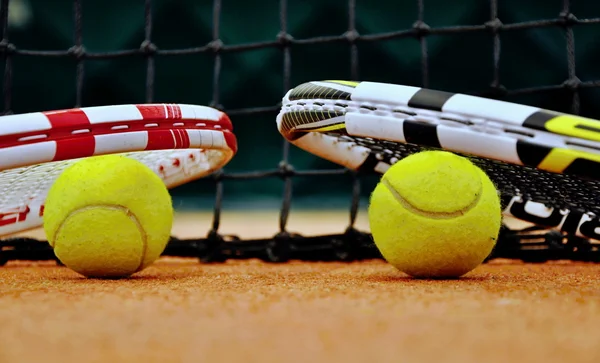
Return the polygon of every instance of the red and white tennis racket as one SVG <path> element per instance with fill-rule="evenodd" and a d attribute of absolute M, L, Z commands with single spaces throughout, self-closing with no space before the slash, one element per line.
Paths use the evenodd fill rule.
<path fill-rule="evenodd" d="M 210 107 L 184 104 L 142 104 L 138 105 L 113 105 L 11 115 L 0 117 L 0 236 L 12 234 L 41 226 L 45 199 L 48 191 L 54 181 L 63 170 L 78 159 L 92 156 L 118 153 L 139 160 L 149 167 L 171 188 L 205 176 L 225 166 L 237 152 L 237 141 L 232 129 L 232 123 L 226 114 Z"/>
<path fill-rule="evenodd" d="M 585 238 L 600 240 L 600 121 L 519 104 L 410 86 L 371 82 L 329 81 L 316 81 L 302 84 L 290 90 L 283 99 L 281 110 L 277 117 L 277 126 L 282 136 L 301 149 L 354 170 L 383 173 L 394 163 L 410 154 L 426 149 L 444 149 L 468 157 L 485 171 L 495 183 L 501 195 L 505 215 L 541 226 L 557 229 Z"/>

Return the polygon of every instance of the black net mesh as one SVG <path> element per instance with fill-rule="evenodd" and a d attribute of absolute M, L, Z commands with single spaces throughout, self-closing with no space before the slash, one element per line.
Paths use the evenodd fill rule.
<path fill-rule="evenodd" d="M 21 49 L 12 43 L 8 28 L 8 16 L 9 0 L 1 0 L 0 17 L 2 28 L 0 51 L 4 64 L 3 101 L 3 114 L 12 114 L 13 66 L 19 56 L 44 58 L 57 57 L 74 59 L 76 69 L 75 94 L 75 107 L 82 106 L 82 93 L 84 88 L 85 60 L 142 57 L 146 58 L 145 102 L 155 102 L 155 61 L 157 57 L 197 54 L 208 54 L 213 57 L 212 98 L 209 106 L 225 111 L 232 118 L 253 114 L 263 114 L 273 118 L 280 104 L 239 109 L 225 109 L 221 103 L 222 56 L 227 53 L 243 53 L 264 48 L 278 48 L 283 54 L 281 95 L 291 88 L 292 50 L 295 46 L 312 46 L 337 43 L 348 45 L 351 80 L 360 80 L 358 44 L 373 43 L 392 39 L 415 38 L 419 41 L 421 52 L 421 86 L 428 87 L 430 83 L 430 58 L 428 54 L 428 38 L 433 35 L 481 33 L 489 34 L 492 50 L 493 71 L 491 83 L 487 89 L 473 93 L 484 97 L 500 98 L 513 95 L 538 94 L 550 91 L 563 91 L 567 96 L 571 113 L 580 114 L 580 93 L 582 89 L 600 86 L 600 81 L 582 81 L 577 77 L 573 28 L 600 23 L 600 17 L 579 20 L 571 11 L 571 1 L 564 0 L 555 18 L 506 24 L 499 19 L 498 0 L 490 0 L 490 18 L 485 24 L 442 27 L 438 28 L 427 25 L 424 16 L 424 0 L 418 0 L 418 14 L 411 28 L 378 34 L 360 35 L 356 27 L 356 0 L 348 0 L 343 10 L 347 12 L 348 30 L 340 35 L 297 39 L 288 32 L 288 3 L 296 0 L 279 0 L 280 30 L 272 40 L 245 44 L 225 44 L 220 38 L 220 16 L 222 12 L 222 0 L 213 0 L 212 41 L 203 46 L 183 49 L 160 49 L 152 41 L 152 0 L 145 0 L 145 38 L 138 49 L 108 52 L 87 52 L 82 39 L 82 0 L 74 0 L 74 44 L 68 50 L 50 51 Z M 163 255 L 199 258 L 203 262 L 221 262 L 230 259 L 256 258 L 273 262 L 284 262 L 292 259 L 322 261 L 348 261 L 380 257 L 368 233 L 355 228 L 363 175 L 343 169 L 319 170 L 296 170 L 290 162 L 290 144 L 282 141 L 280 164 L 268 170 L 259 170 L 243 173 L 231 173 L 220 171 L 209 177 L 216 185 L 213 223 L 208 233 L 195 239 L 180 239 L 173 237 Z M 520 89 L 505 89 L 500 78 L 501 33 L 532 28 L 558 28 L 564 31 L 569 76 L 560 84 Z M 220 233 L 220 225 L 224 186 L 231 179 L 263 179 L 277 177 L 283 181 L 283 192 L 279 217 L 279 233 L 268 238 L 250 240 Z M 294 178 L 346 174 L 352 182 L 348 225 L 337 234 L 310 236 L 310 231 L 300 234 L 287 232 L 287 224 L 292 202 L 292 182 Z M 504 226 L 495 250 L 489 258 L 512 258 L 539 262 L 556 259 L 565 259 L 600 262 L 600 249 L 595 242 L 535 227 L 515 231 Z M 47 242 L 25 238 L 8 238 L 0 241 L 0 265 L 12 260 L 51 260 L 56 259 Z"/>

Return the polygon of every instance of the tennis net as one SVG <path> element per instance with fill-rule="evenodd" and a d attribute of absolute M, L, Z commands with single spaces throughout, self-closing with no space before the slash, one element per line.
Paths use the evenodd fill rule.
<path fill-rule="evenodd" d="M 24 57 L 37 60 L 41 66 L 49 58 L 72 59 L 75 74 L 73 107 L 85 106 L 86 62 L 144 58 L 145 63 L 144 102 L 157 102 L 156 61 L 161 58 L 201 55 L 212 58 L 211 99 L 208 105 L 226 112 L 234 120 L 251 115 L 271 120 L 273 130 L 275 116 L 280 107 L 279 103 L 252 104 L 247 107 L 230 108 L 223 105 L 222 99 L 225 92 L 222 79 L 227 70 L 223 65 L 223 58 L 230 54 L 244 55 L 262 49 L 275 49 L 281 54 L 280 68 L 272 70 L 275 79 L 281 79 L 281 96 L 295 84 L 292 72 L 296 54 L 312 48 L 333 45 L 347 47 L 347 80 L 360 80 L 365 68 L 361 62 L 361 46 L 368 44 L 375 46 L 384 42 L 415 38 L 420 50 L 420 72 L 417 86 L 430 87 L 438 75 L 433 68 L 438 62 L 429 53 L 431 39 L 482 34 L 489 38 L 491 53 L 486 55 L 490 65 L 490 74 L 477 75 L 489 79 L 489 86 L 468 91 L 480 96 L 502 99 L 517 96 L 535 95 L 542 99 L 551 94 L 560 99 L 560 105 L 568 108 L 568 112 L 581 115 L 581 92 L 599 87 L 600 80 L 581 81 L 576 68 L 575 30 L 600 25 L 600 17 L 577 18 L 569 0 L 556 7 L 556 16 L 516 22 L 503 22 L 501 15 L 503 10 L 496 0 L 488 1 L 489 19 L 481 24 L 434 26 L 428 24 L 425 10 L 426 0 L 410 0 L 417 9 L 412 26 L 379 33 L 361 34 L 358 24 L 361 16 L 356 0 L 348 0 L 344 5 L 338 4 L 339 14 L 347 23 L 347 29 L 339 34 L 297 38 L 290 30 L 290 5 L 303 2 L 299 0 L 279 0 L 278 7 L 280 30 L 271 39 L 230 45 L 221 38 L 222 28 L 221 19 L 227 0 L 214 0 L 212 5 L 211 40 L 202 46 L 179 48 L 159 47 L 153 40 L 153 32 L 156 1 L 144 0 L 144 38 L 139 47 L 130 49 L 93 52 L 86 50 L 83 33 L 83 0 L 74 0 L 71 14 L 74 24 L 72 46 L 61 50 L 46 50 L 26 49 L 12 42 L 9 28 L 10 0 L 1 0 L 0 15 L 2 34 L 0 49 L 4 70 L 2 90 L 3 114 L 13 114 L 14 92 L 14 70 Z M 204 235 L 193 239 L 172 238 L 164 254 L 168 256 L 195 257 L 204 262 L 218 262 L 230 259 L 258 258 L 266 261 L 283 262 L 291 260 L 348 261 L 380 257 L 368 232 L 359 230 L 355 224 L 365 188 L 364 181 L 370 177 L 339 168 L 304 169 L 296 167 L 290 157 L 290 144 L 281 140 L 279 163 L 255 170 L 230 173 L 226 168 L 206 178 L 206 183 L 214 183 L 214 203 L 212 228 Z M 501 72 L 502 34 L 530 29 L 558 29 L 563 38 L 554 41 L 562 44 L 566 62 L 566 77 L 559 83 L 511 89 L 504 86 Z M 226 183 L 236 180 L 255 180 L 259 182 L 278 177 L 282 183 L 279 218 L 280 231 L 276 235 L 258 239 L 247 239 L 221 234 L 220 229 Z M 343 177 L 351 187 L 348 197 L 349 223 L 336 234 L 310 236 L 310 231 L 301 234 L 289 232 L 287 227 L 293 199 L 293 180 L 300 178 L 316 178 Z M 539 262 L 556 259 L 566 259 L 600 262 L 600 249 L 594 242 L 533 226 L 525 230 L 512 230 L 504 225 L 496 248 L 490 258 L 512 258 Z M 52 250 L 45 241 L 20 237 L 0 240 L 0 264 L 15 260 L 55 260 Z M 241 142 L 251 144 L 253 135 L 242 133 L 237 135 Z M 244 154 L 253 151 L 241 150 Z"/>

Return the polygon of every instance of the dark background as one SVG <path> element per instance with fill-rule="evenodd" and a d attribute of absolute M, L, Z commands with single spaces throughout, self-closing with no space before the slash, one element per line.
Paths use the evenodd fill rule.
<path fill-rule="evenodd" d="M 145 38 L 145 2 L 132 0 L 84 1 L 81 7 L 81 38 L 87 57 L 83 62 L 83 83 L 80 106 L 151 102 L 172 102 L 222 106 L 231 116 L 239 143 L 239 153 L 224 170 L 229 173 L 276 169 L 282 158 L 283 142 L 275 126 L 276 107 L 286 89 L 285 74 L 290 74 L 288 86 L 319 79 L 358 79 L 428 87 L 448 91 L 471 93 L 593 117 L 600 117 L 599 90 L 593 86 L 575 90 L 560 86 L 569 79 L 576 85 L 579 79 L 587 87 L 600 78 L 600 3 L 592 1 L 528 0 L 499 0 L 497 6 L 482 0 L 424 0 L 423 22 L 433 29 L 452 29 L 458 26 L 474 26 L 469 29 L 435 32 L 426 37 L 427 63 L 423 69 L 421 42 L 415 33 L 376 41 L 360 38 L 356 43 L 358 67 L 351 67 L 351 44 L 345 37 L 332 42 L 292 44 L 290 73 L 284 72 L 283 50 L 275 43 L 281 28 L 281 2 L 276 0 L 222 0 L 216 19 L 213 1 L 156 0 L 151 2 L 152 28 L 150 40 L 160 51 L 202 47 L 217 38 L 226 46 L 270 41 L 270 46 L 239 51 L 221 50 L 217 93 L 214 86 L 215 52 L 209 50 L 187 55 L 154 55 L 153 94 L 146 92 L 148 57 L 141 51 L 125 56 L 100 59 L 91 56 L 98 53 L 139 49 Z M 73 107 L 77 105 L 76 58 L 71 55 L 43 56 L 18 53 L 11 55 L 11 77 L 2 71 L 2 111 L 20 113 Z M 18 50 L 66 51 L 76 43 L 74 1 L 60 0 L 10 0 L 9 29 L 3 35 L 1 69 L 6 69 L 6 44 L 12 44 Z M 349 2 L 345 0 L 288 0 L 287 5 L 287 33 L 299 41 L 324 36 L 340 36 L 349 30 Z M 411 29 L 420 14 L 417 0 L 355 0 L 355 31 L 362 36 Z M 344 206 L 348 205 L 351 185 L 349 176 L 294 178 L 294 204 L 300 206 L 329 201 Z M 266 205 L 279 205 L 283 188 L 282 180 L 273 177 L 253 180 L 232 180 L 225 183 L 225 203 L 243 206 L 260 200 Z M 215 183 L 207 178 L 172 190 L 178 207 L 212 207 Z M 339 167 L 292 147 L 289 161 L 298 170 L 334 168 Z M 499 58 L 494 60 L 494 28 L 481 26 L 493 18 L 493 9 L 504 26 L 499 32 Z M 565 13 L 581 22 L 572 25 L 573 62 L 569 62 L 569 36 Z M 367 179 L 362 189 L 363 197 L 367 197 L 375 179 Z M 214 19 L 220 21 L 218 36 L 213 33 Z M 267 111 L 254 113 L 247 109 L 266 106 Z M 504 88 L 508 93 L 492 92 Z"/>

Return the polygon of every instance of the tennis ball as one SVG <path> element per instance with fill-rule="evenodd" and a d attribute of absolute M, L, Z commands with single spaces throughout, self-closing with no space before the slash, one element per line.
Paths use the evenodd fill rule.
<path fill-rule="evenodd" d="M 368 216 L 374 242 L 384 259 L 399 270 L 415 278 L 457 278 L 469 272 L 479 265 L 488 257 L 496 243 L 502 222 L 501 206 L 498 192 L 488 176 L 468 159 L 450 152 L 442 151 L 424 151 L 409 156 L 392 165 L 384 174 L 370 197 Z"/>
<path fill-rule="evenodd" d="M 66 168 L 58 177 L 49 190 L 46 201 L 43 216 L 43 225 L 46 236 L 57 258 L 67 267 L 84 276 L 92 278 L 120 278 L 129 276 L 146 268 L 159 258 L 169 241 L 173 220 L 172 200 L 164 183 L 154 172 L 141 162 L 122 155 L 106 155 L 81 159 Z"/>

